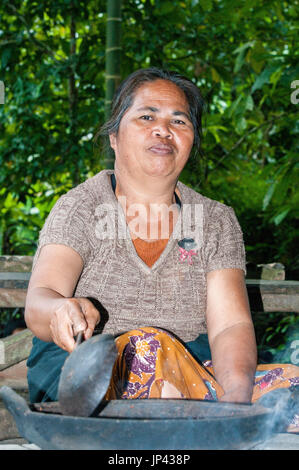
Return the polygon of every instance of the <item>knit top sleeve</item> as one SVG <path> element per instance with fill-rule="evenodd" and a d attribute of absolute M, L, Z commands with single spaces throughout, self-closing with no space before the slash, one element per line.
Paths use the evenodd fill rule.
<path fill-rule="evenodd" d="M 69 247 L 76 251 L 82 258 L 84 265 L 86 264 L 90 254 L 91 249 L 86 222 L 87 218 L 86 207 L 80 198 L 64 195 L 56 202 L 49 214 L 39 235 L 38 247 L 33 260 L 33 267 L 35 265 L 42 247 L 49 244 L 61 244 Z"/>
<path fill-rule="evenodd" d="M 222 205 L 222 210 L 218 212 L 216 216 L 211 218 L 205 238 L 206 239 L 205 248 L 205 272 L 227 268 L 238 268 L 243 270 L 246 276 L 246 257 L 242 231 L 234 211 L 231 207 Z"/>

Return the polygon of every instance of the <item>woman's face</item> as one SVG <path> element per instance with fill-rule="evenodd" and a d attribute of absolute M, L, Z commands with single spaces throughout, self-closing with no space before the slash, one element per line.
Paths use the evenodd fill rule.
<path fill-rule="evenodd" d="M 183 91 L 170 81 L 159 79 L 143 85 L 137 90 L 133 103 L 124 115 L 120 123 L 118 133 L 110 135 L 110 143 L 115 153 L 116 167 L 130 173 L 133 177 L 142 179 L 147 176 L 156 177 L 172 177 L 171 179 L 176 180 L 186 163 L 193 145 L 194 135 L 193 125 L 190 118 L 188 102 Z"/>

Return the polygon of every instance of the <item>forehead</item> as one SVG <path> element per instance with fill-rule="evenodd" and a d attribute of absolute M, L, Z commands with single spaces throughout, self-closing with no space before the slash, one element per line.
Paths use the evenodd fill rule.
<path fill-rule="evenodd" d="M 138 88 L 134 95 L 132 106 L 134 108 L 138 107 L 142 104 L 146 104 L 149 105 L 155 102 L 161 105 L 165 105 L 177 107 L 178 106 L 188 110 L 189 106 L 186 96 L 182 89 L 172 82 L 167 80 L 158 79 L 152 82 L 145 83 Z"/>

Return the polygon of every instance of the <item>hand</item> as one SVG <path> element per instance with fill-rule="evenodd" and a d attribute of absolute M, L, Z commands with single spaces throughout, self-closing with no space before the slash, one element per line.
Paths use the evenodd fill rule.
<path fill-rule="evenodd" d="M 59 347 L 69 352 L 73 350 L 75 346 L 75 342 L 74 338 L 80 331 L 84 331 L 84 339 L 86 340 L 91 337 L 95 327 L 100 322 L 100 315 L 98 310 L 94 306 L 91 301 L 85 298 L 65 298 L 59 300 L 58 305 L 54 311 L 49 325 L 53 340 Z"/>
<path fill-rule="evenodd" d="M 225 402 L 244 403 L 251 403 L 252 393 L 252 389 L 245 388 L 240 386 L 238 386 L 230 390 L 227 390 L 219 399 L 219 401 Z"/>

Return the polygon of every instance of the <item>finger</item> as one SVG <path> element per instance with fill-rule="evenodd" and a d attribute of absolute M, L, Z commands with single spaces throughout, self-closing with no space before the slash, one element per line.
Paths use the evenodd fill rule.
<path fill-rule="evenodd" d="M 84 339 L 86 340 L 92 337 L 94 331 L 94 327 L 89 327 L 85 330 L 84 335 Z"/>
<path fill-rule="evenodd" d="M 74 299 L 69 299 L 58 308 L 53 316 L 53 322 L 55 330 L 55 334 L 60 346 L 64 349 L 68 351 L 72 351 L 75 346 L 75 342 L 74 338 L 80 331 L 84 331 L 87 326 L 82 310 L 79 303 Z"/>
<path fill-rule="evenodd" d="M 54 315 L 50 323 L 50 327 L 54 343 L 58 345 L 62 349 L 70 352 L 74 349 L 75 343 L 73 336 L 72 326 L 71 322 L 66 314 L 61 318 L 60 316 Z"/>
<path fill-rule="evenodd" d="M 71 321 L 72 329 L 72 334 L 73 336 L 77 336 L 79 332 L 84 331 L 87 329 L 88 325 L 85 316 L 84 311 L 79 301 L 76 300 L 69 303 L 68 308 L 68 316 Z"/>
<path fill-rule="evenodd" d="M 76 344 L 75 341 L 73 334 L 73 329 L 71 324 L 69 323 L 67 326 L 67 330 L 68 334 L 63 336 L 62 340 L 63 340 L 64 349 L 69 352 L 72 352 L 75 347 Z"/>
<path fill-rule="evenodd" d="M 100 316 L 99 312 L 94 306 L 88 299 L 80 299 L 80 304 L 84 314 L 87 325 L 87 328 L 85 329 L 84 336 L 85 340 L 90 338 L 92 335 L 94 331 L 95 327 L 99 322 L 100 320 Z"/>

